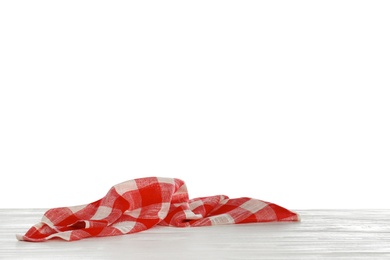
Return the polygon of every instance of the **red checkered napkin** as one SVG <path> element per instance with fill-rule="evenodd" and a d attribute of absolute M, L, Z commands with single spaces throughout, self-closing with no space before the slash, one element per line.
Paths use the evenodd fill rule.
<path fill-rule="evenodd" d="M 190 227 L 259 222 L 284 221 L 299 221 L 299 216 L 295 213 L 275 204 L 251 198 L 241 198 L 231 199 L 224 195 L 197 198 L 189 200 L 187 189 L 185 184 L 181 179 L 154 177 L 130 180 L 116 185 L 111 188 L 105 197 L 89 204 L 79 206 L 55 208 L 48 210 L 43 216 L 41 222 L 30 228 L 25 235 L 16 235 L 18 240 L 40 242 L 55 238 L 72 241 L 90 237 L 98 237 L 128 234 L 142 231 L 157 225 L 180 227 Z"/>

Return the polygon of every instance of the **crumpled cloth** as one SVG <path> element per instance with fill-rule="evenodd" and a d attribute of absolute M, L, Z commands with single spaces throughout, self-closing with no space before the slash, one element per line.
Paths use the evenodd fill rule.
<path fill-rule="evenodd" d="M 175 178 L 149 177 L 130 180 L 113 186 L 103 198 L 92 203 L 78 206 L 53 208 L 44 213 L 41 222 L 30 228 L 25 235 L 16 235 L 18 240 L 25 241 L 40 242 L 55 238 L 59 238 L 68 241 L 73 241 L 91 237 L 113 236 L 134 233 L 149 229 L 157 225 L 179 227 L 192 227 L 259 222 L 292 221 L 299 221 L 298 214 L 273 203 L 246 197 L 231 199 L 224 195 L 195 198 L 190 200 L 184 181 Z"/>

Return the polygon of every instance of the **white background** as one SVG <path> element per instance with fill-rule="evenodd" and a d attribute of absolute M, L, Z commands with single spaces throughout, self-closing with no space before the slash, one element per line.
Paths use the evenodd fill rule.
<path fill-rule="evenodd" d="M 234 197 L 248 196 L 274 202 L 291 209 L 338 208 L 390 208 L 387 176 L 390 172 L 390 5 L 388 1 L 199 1 L 0 1 L 0 207 L 52 207 L 77 205 L 91 202 L 104 196 L 112 185 L 130 179 L 151 176 L 177 177 L 186 181 L 191 197 L 225 194 Z"/>

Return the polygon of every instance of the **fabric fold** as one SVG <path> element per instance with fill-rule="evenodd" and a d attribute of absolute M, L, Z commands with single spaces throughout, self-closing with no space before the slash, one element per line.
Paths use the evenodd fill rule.
<path fill-rule="evenodd" d="M 92 203 L 78 206 L 54 208 L 45 212 L 40 222 L 33 226 L 23 235 L 16 235 L 17 239 L 22 241 L 41 242 L 55 238 L 59 238 L 68 241 L 73 241 L 91 237 L 113 236 L 134 233 L 146 230 L 157 225 L 179 227 L 192 227 L 261 222 L 290 221 L 299 221 L 298 214 L 276 204 L 256 199 L 244 197 L 231 199 L 227 196 L 221 195 L 189 199 L 187 188 L 185 182 L 177 178 L 147 177 L 126 181 L 113 186 L 103 198 Z"/>

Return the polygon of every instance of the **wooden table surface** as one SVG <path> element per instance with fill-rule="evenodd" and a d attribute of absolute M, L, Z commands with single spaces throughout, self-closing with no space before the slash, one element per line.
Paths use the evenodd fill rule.
<path fill-rule="evenodd" d="M 139 233 L 114 237 L 92 238 L 71 242 L 56 240 L 38 243 L 16 241 L 15 234 L 24 234 L 28 228 L 39 221 L 45 209 L 0 209 L 0 259 L 173 259 L 268 259 L 390 259 L 390 210 L 296 210 L 301 216 L 301 223 L 285 223 L 245 224 L 207 227 L 187 228 L 156 227 Z"/>

